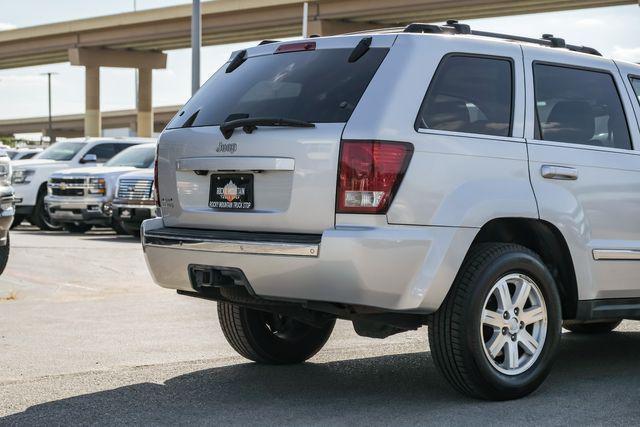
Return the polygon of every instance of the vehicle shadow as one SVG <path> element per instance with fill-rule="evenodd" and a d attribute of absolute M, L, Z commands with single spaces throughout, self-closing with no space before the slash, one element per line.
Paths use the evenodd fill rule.
<path fill-rule="evenodd" d="M 296 366 L 264 366 L 248 363 L 202 370 L 172 378 L 161 384 L 146 382 L 32 406 L 25 411 L 0 420 L 0 424 L 123 424 L 127 423 L 156 424 L 292 424 L 296 425 L 371 424 L 401 425 L 416 424 L 476 425 L 491 424 L 514 425 L 627 423 L 640 418 L 637 394 L 640 383 L 640 333 L 617 332 L 612 334 L 588 337 L 564 335 L 559 358 L 549 378 L 538 392 L 520 401 L 486 402 L 468 399 L 454 392 L 436 372 L 429 352 L 366 358 L 323 363 L 308 363 Z"/>

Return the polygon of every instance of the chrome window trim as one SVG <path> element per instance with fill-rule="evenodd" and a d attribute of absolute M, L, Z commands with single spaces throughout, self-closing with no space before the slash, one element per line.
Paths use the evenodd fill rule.
<path fill-rule="evenodd" d="M 418 128 L 417 132 L 421 134 L 428 134 L 444 136 L 457 137 L 469 138 L 478 139 L 482 139 L 505 142 L 509 142 L 524 143 L 526 142 L 525 138 L 508 136 L 499 136 L 483 134 L 441 130 L 426 128 Z"/>
<path fill-rule="evenodd" d="M 634 155 L 640 155 L 640 150 L 628 149 L 623 149 L 608 147 L 603 147 L 599 146 L 582 144 L 572 143 L 568 143 L 546 140 L 532 139 L 527 139 L 527 143 L 535 145 L 577 149 L 582 150 L 586 150 L 619 154 Z"/>

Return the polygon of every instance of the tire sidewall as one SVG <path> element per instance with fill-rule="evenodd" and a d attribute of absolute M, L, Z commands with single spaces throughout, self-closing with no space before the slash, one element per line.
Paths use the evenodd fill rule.
<path fill-rule="evenodd" d="M 335 324 L 335 320 L 330 321 L 324 326 L 320 328 L 306 326 L 307 330 L 305 334 L 294 340 L 287 340 L 279 338 L 273 334 L 266 328 L 262 312 L 246 308 L 241 310 L 243 311 L 243 320 L 245 331 L 248 337 L 253 343 L 254 350 L 262 354 L 262 356 L 275 362 L 284 364 L 301 362 L 315 355 L 324 345 L 330 336 Z"/>
<path fill-rule="evenodd" d="M 541 384 L 551 369 L 561 335 L 562 318 L 560 301 L 555 282 L 548 270 L 538 257 L 528 252 L 512 251 L 498 256 L 481 268 L 475 279 L 471 297 L 467 299 L 468 305 L 465 310 L 465 324 L 468 329 L 465 334 L 467 341 L 467 348 L 473 350 L 466 354 L 469 363 L 477 369 L 470 370 L 478 376 L 476 383 L 485 385 L 487 394 L 497 399 L 516 398 L 529 394 Z M 538 286 L 545 301 L 547 312 L 547 332 L 543 349 L 539 357 L 529 369 L 521 374 L 512 376 L 501 373 L 494 368 L 485 355 L 481 331 L 481 315 L 489 291 L 500 278 L 511 273 L 521 273 L 531 278 Z"/>

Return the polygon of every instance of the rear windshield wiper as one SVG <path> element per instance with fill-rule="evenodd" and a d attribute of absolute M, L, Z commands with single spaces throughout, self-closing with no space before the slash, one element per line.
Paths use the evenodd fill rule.
<path fill-rule="evenodd" d="M 226 140 L 230 138 L 236 128 L 242 128 L 247 133 L 252 133 L 259 126 L 263 126 L 276 127 L 280 126 L 285 127 L 301 127 L 310 128 L 315 127 L 315 124 L 306 121 L 293 119 L 283 118 L 261 117 L 254 118 L 244 118 L 226 121 L 220 125 L 220 130 Z"/>

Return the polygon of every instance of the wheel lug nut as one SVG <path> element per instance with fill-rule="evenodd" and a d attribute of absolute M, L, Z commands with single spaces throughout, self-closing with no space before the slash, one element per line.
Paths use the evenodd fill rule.
<path fill-rule="evenodd" d="M 519 314 L 519 309 L 517 308 L 514 309 L 514 314 L 517 315 Z"/>
<path fill-rule="evenodd" d="M 517 337 L 515 334 L 512 334 L 511 336 L 511 340 L 514 341 L 516 341 Z"/>
<path fill-rule="evenodd" d="M 520 323 L 520 329 L 524 329 L 525 324 L 524 323 L 522 320 Z"/>
<path fill-rule="evenodd" d="M 508 331 L 508 328 L 507 327 L 503 327 L 502 329 L 502 333 L 503 335 L 507 335 Z"/>
<path fill-rule="evenodd" d="M 509 319 L 510 316 L 508 312 L 505 311 L 503 315 L 504 319 Z"/>

